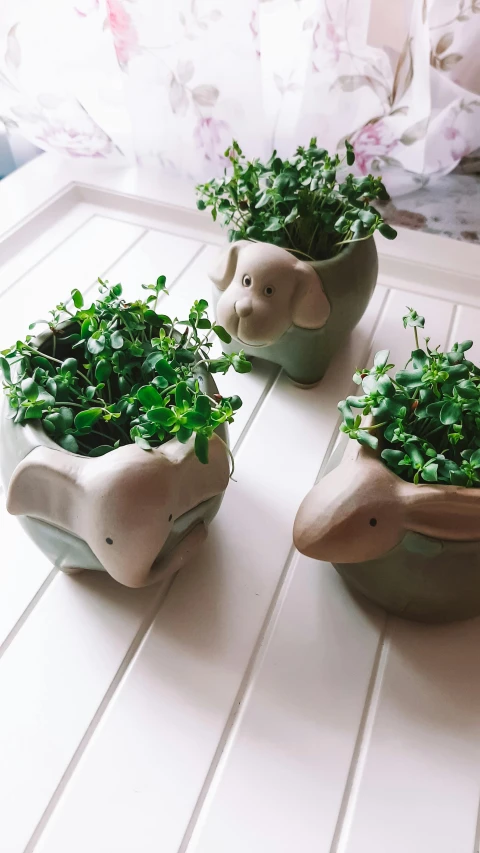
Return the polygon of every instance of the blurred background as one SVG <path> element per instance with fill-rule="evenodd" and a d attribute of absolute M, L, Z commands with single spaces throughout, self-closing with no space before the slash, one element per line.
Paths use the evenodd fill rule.
<path fill-rule="evenodd" d="M 2 177 L 43 150 L 59 156 L 96 159 L 113 166 L 134 164 L 157 168 L 193 182 L 221 173 L 225 166 L 224 150 L 234 137 L 249 156 L 268 156 L 275 147 L 283 157 L 315 135 L 324 148 L 341 150 L 346 138 L 355 146 L 357 172 L 381 174 L 393 199 L 384 211 L 391 222 L 477 242 L 480 235 L 480 0 L 240 0 L 41 0 L 2 0 L 0 19 L 0 171 Z"/>

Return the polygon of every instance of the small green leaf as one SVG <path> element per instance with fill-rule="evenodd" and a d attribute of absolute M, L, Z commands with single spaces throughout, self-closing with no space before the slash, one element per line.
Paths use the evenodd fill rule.
<path fill-rule="evenodd" d="M 195 452 L 197 457 L 202 464 L 208 464 L 209 452 L 208 454 L 209 448 L 208 439 L 204 434 L 197 433 L 195 437 Z"/>
<path fill-rule="evenodd" d="M 149 443 L 144 437 L 136 435 L 134 440 L 137 445 L 143 450 L 147 451 L 151 451 L 152 449 L 151 445 Z"/>
<path fill-rule="evenodd" d="M 181 443 L 185 443 L 191 438 L 193 431 L 192 429 L 185 426 L 181 426 L 178 430 L 175 435 L 177 439 Z"/>
<path fill-rule="evenodd" d="M 99 355 L 104 350 L 106 342 L 105 335 L 95 332 L 93 336 L 88 339 L 87 347 L 88 351 L 94 355 Z"/>
<path fill-rule="evenodd" d="M 470 459 L 470 464 L 475 468 L 480 468 L 480 449 L 476 449 L 478 450 L 475 450 Z"/>
<path fill-rule="evenodd" d="M 339 402 L 337 407 L 342 415 L 346 425 L 350 427 L 354 427 L 354 417 L 350 407 L 346 400 Z"/>
<path fill-rule="evenodd" d="M 151 409 L 147 414 L 148 419 L 165 427 L 169 427 L 173 425 L 176 421 L 176 417 L 174 413 L 169 408 L 165 407 L 157 407 Z"/>
<path fill-rule="evenodd" d="M 426 465 L 423 469 L 421 475 L 422 479 L 426 482 L 438 482 L 438 464 L 433 462 Z"/>
<path fill-rule="evenodd" d="M 412 442 L 406 442 L 404 446 L 406 452 L 410 458 L 412 462 L 416 465 L 422 466 L 424 464 L 425 460 L 421 451 L 419 447 L 416 443 Z"/>
<path fill-rule="evenodd" d="M 61 365 L 60 369 L 60 373 L 63 375 L 70 372 L 74 376 L 77 372 L 78 368 L 78 364 L 77 359 L 73 358 L 67 358 Z"/>
<path fill-rule="evenodd" d="M 59 414 L 61 418 L 61 422 L 63 427 L 63 431 L 65 431 L 73 425 L 74 420 L 74 416 L 72 410 L 65 406 L 62 406 L 59 411 Z"/>
<path fill-rule="evenodd" d="M 384 367 L 388 362 L 389 357 L 390 353 L 389 350 L 382 350 L 377 352 L 374 358 L 374 367 Z"/>
<path fill-rule="evenodd" d="M 182 381 L 177 384 L 175 391 L 175 403 L 178 408 L 185 404 L 190 405 L 192 394 L 185 381 Z"/>
<path fill-rule="evenodd" d="M 388 239 L 391 240 L 395 239 L 397 235 L 397 231 L 388 224 L 389 223 L 382 222 L 378 229 L 383 236 Z"/>
<path fill-rule="evenodd" d="M 71 290 L 71 294 L 72 298 L 75 308 L 80 309 L 83 307 L 84 303 L 83 295 L 82 294 L 78 289 Z"/>
<path fill-rule="evenodd" d="M 230 334 L 220 325 L 214 325 L 212 328 L 215 333 L 220 340 L 225 343 L 228 344 L 231 342 L 232 338 Z"/>
<path fill-rule="evenodd" d="M 102 408 L 98 407 L 94 407 L 80 412 L 76 416 L 74 422 L 76 430 L 87 430 L 102 416 Z"/>
<path fill-rule="evenodd" d="M 251 372 L 252 368 L 251 362 L 246 359 L 243 355 L 234 355 L 232 358 L 232 365 L 235 371 L 241 374 Z"/>
<path fill-rule="evenodd" d="M 195 354 L 192 350 L 188 350 L 183 348 L 179 348 L 175 350 L 175 357 L 178 362 L 182 364 L 190 364 L 195 362 L 196 358 Z"/>
<path fill-rule="evenodd" d="M 205 417 L 209 417 L 211 410 L 211 403 L 208 397 L 204 395 L 199 395 L 196 400 L 195 407 L 196 411 L 203 415 Z"/>
<path fill-rule="evenodd" d="M 364 430 L 359 429 L 357 433 L 357 440 L 361 445 L 366 446 L 374 450 L 376 450 L 378 446 L 378 438 L 375 436 Z"/>
<path fill-rule="evenodd" d="M 39 392 L 39 387 L 35 381 L 30 378 L 25 378 L 21 383 L 21 391 L 25 398 L 31 402 L 35 402 L 37 400 Z"/>
<path fill-rule="evenodd" d="M 428 357 L 424 350 L 418 349 L 413 351 L 411 355 L 412 357 L 413 365 L 415 369 L 419 369 L 424 368 L 428 361 Z"/>
<path fill-rule="evenodd" d="M 399 462 L 403 460 L 404 456 L 405 455 L 403 451 L 391 449 L 386 449 L 381 452 L 381 457 L 387 464 L 391 468 L 395 468 Z"/>
<path fill-rule="evenodd" d="M 242 399 L 237 395 L 234 395 L 227 399 L 229 399 L 231 407 L 233 411 L 237 411 L 241 406 L 242 408 L 243 403 Z"/>
<path fill-rule="evenodd" d="M 155 376 L 152 380 L 152 384 L 158 389 L 163 390 L 167 388 L 169 383 L 168 382 L 168 381 L 165 377 L 161 376 Z"/>
<path fill-rule="evenodd" d="M 6 358 L 2 356 L 0 358 L 0 369 L 2 373 L 4 378 L 7 382 L 11 382 L 11 375 L 10 366 Z"/>
<path fill-rule="evenodd" d="M 74 453 L 79 453 L 79 446 L 74 436 L 69 434 L 61 437 L 58 442 L 63 449 L 69 452 Z"/>
<path fill-rule="evenodd" d="M 158 328 L 162 327 L 164 324 L 163 316 L 158 314 L 154 310 L 148 309 L 150 310 L 145 311 L 144 316 L 145 320 L 148 324 Z"/>
<path fill-rule="evenodd" d="M 112 333 L 110 341 L 111 345 L 114 350 L 121 350 L 124 344 L 124 339 L 120 331 L 117 330 Z"/>
<path fill-rule="evenodd" d="M 163 398 L 153 385 L 144 385 L 136 393 L 137 398 L 144 408 L 148 409 L 152 407 L 162 407 L 164 404 Z"/>
<path fill-rule="evenodd" d="M 111 374 L 112 370 L 112 366 L 110 362 L 103 358 L 101 358 L 97 363 L 95 369 L 95 376 L 98 382 L 106 382 L 109 378 Z"/>
<path fill-rule="evenodd" d="M 110 452 L 115 448 L 109 445 L 100 445 L 89 451 L 88 456 L 93 458 L 98 457 L 105 455 Z"/>
<path fill-rule="evenodd" d="M 440 414 L 440 419 L 443 425 L 448 425 L 453 424 L 457 422 L 461 417 L 461 407 L 459 404 L 452 402 L 446 402 L 442 407 Z"/>
<path fill-rule="evenodd" d="M 43 414 L 43 407 L 39 405 L 33 405 L 26 409 L 25 414 L 25 419 L 27 420 L 40 419 Z"/>

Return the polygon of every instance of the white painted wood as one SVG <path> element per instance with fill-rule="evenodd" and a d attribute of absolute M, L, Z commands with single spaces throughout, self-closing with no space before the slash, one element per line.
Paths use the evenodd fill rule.
<path fill-rule="evenodd" d="M 228 847 L 229 853 L 287 853 L 294 849 L 330 852 L 342 806 L 384 618 L 381 611 L 353 600 L 330 566 L 300 557 L 262 661 L 251 681 L 244 708 L 232 732 L 188 850 L 193 853 L 220 853 Z M 367 366 L 376 350 L 391 348 L 391 361 L 403 368 L 412 348 L 413 331 L 403 331 L 402 320 L 406 301 L 431 318 L 428 329 L 434 341 L 444 342 L 451 319 L 452 306 L 408 293 L 391 292 L 373 337 L 370 357 L 359 366 Z"/>
<path fill-rule="evenodd" d="M 431 850 L 437 853 L 476 853 L 479 840 L 476 836 L 477 812 L 480 794 L 480 693 L 479 668 L 480 620 L 439 627 L 418 626 L 392 619 L 387 631 L 384 673 L 379 685 L 377 699 L 371 711 L 371 730 L 364 748 L 364 757 L 359 770 L 358 790 L 353 800 L 339 853 L 362 853 L 368 847 L 369 853 L 405 853 L 424 853 Z M 448 343 L 477 336 L 473 357 L 478 359 L 480 352 L 477 330 L 480 311 L 459 308 Z"/>
<path fill-rule="evenodd" d="M 45 232 L 40 234 L 9 259 L 3 258 L 0 249 L 0 292 L 14 285 L 27 271 L 35 266 L 48 255 L 52 253 L 63 241 L 69 237 L 94 215 L 98 215 L 98 208 L 81 202 L 73 206 L 69 206 L 63 215 L 59 215 Z"/>
<path fill-rule="evenodd" d="M 56 251 L 48 255 L 26 274 L 12 288 L 0 294 L 0 349 L 7 347 L 28 334 L 28 323 L 40 318 L 60 301 L 68 299 L 72 288 L 87 289 L 96 278 L 106 272 L 116 258 L 145 233 L 141 227 L 108 219 L 97 215 L 88 220 L 82 227 L 62 242 Z"/>
<path fill-rule="evenodd" d="M 73 578 L 66 578 L 60 573 L 45 592 L 34 612 L 39 622 L 29 618 L 4 654 L 4 661 L 15 661 L 14 665 L 0 663 L 0 682 L 11 697 L 5 714 L 0 716 L 0 755 L 6 754 L 1 744 L 11 744 L 14 752 L 17 748 L 13 731 L 23 731 L 30 714 L 37 723 L 25 733 L 25 746 L 17 757 L 15 773 L 3 777 L 4 791 L 0 771 L 0 814 L 4 803 L 12 820 L 0 822 L 0 851 L 22 851 L 49 802 L 110 684 L 111 680 L 134 641 L 142 619 L 146 629 L 154 614 L 161 589 L 146 590 L 140 595 L 134 592 L 135 619 L 131 616 L 130 591 L 106 580 L 88 578 L 89 573 Z M 124 281 L 127 298 L 137 299 L 142 293 L 139 282 L 143 279 L 148 282 L 164 271 L 172 282 L 171 295 L 163 299 L 178 314 L 199 295 L 198 288 L 210 259 L 201 252 L 202 244 L 149 231 L 107 271 L 111 282 Z M 7 523 L 1 530 L 5 558 L 4 571 L 0 572 L 0 591 L 5 590 L 5 627 L 11 629 L 32 596 L 48 575 L 48 565 L 26 538 L 15 519 L 8 517 L 8 538 L 3 538 L 7 531 Z M 85 654 L 91 654 L 91 646 L 85 649 L 84 631 L 95 632 L 98 642 L 109 642 L 107 634 L 102 638 L 101 620 L 93 625 L 84 624 L 83 611 L 77 611 L 75 589 L 84 585 L 96 595 L 99 617 L 103 608 L 117 607 L 117 595 L 125 612 L 124 624 L 117 625 L 109 668 L 102 669 L 92 681 L 78 669 Z M 248 389 L 244 403 L 246 421 L 250 418 L 269 376 L 260 372 L 264 377 L 263 383 L 257 378 Z M 45 754 L 58 737 L 59 744 L 58 760 L 50 759 L 48 775 L 44 773 Z M 66 694 L 65 702 L 75 702 L 75 715 L 71 714 L 62 699 L 57 713 L 58 690 Z M 13 671 L 17 682 L 28 695 L 13 693 L 10 683 Z M 67 643 L 57 643 L 63 636 L 70 619 L 73 630 Z M 22 802 L 22 822 L 10 805 L 14 801 Z M 31 788 L 25 800 L 23 778 L 27 774 Z M 24 700 L 28 706 L 23 717 L 17 713 L 17 708 Z M 65 647 L 72 660 L 72 669 L 66 670 Z M 31 563 L 24 578 L 22 574 L 23 562 L 28 559 Z M 38 668 L 43 655 L 48 657 L 48 667 Z M 55 639 L 59 653 L 51 654 L 50 644 Z M 84 702 L 78 702 L 77 690 L 84 692 Z M 59 730 L 59 712 L 65 717 Z M 32 642 L 37 647 L 30 654 L 29 647 Z M 184 278 L 181 271 L 185 264 L 188 268 Z M 59 278 L 67 271 L 57 268 Z M 115 227 L 124 228 L 123 224 L 113 221 Z M 0 633 L 3 613 L 0 604 Z"/>
<path fill-rule="evenodd" d="M 337 394 L 348 391 L 355 365 L 367 356 L 369 338 L 385 294 L 379 288 L 360 326 L 318 387 L 307 392 L 293 387 L 283 375 L 277 380 L 237 453 L 236 482 L 230 485 L 208 543 L 195 567 L 178 576 L 137 658 L 131 668 L 98 734 L 93 740 L 46 829 L 38 849 L 50 853 L 64 849 L 67 836 L 70 853 L 93 848 L 126 853 L 140 846 L 143 853 L 157 850 L 159 836 L 163 853 L 178 851 L 225 730 L 236 711 L 239 691 L 292 547 L 291 530 L 297 506 L 314 479 L 330 443 L 338 415 L 336 408 Z M 107 802 L 99 793 L 108 788 L 112 792 Z M 88 821 L 78 819 L 88 813 Z"/>
<path fill-rule="evenodd" d="M 45 582 L 51 580 L 52 566 L 31 541 L 28 537 L 22 534 L 17 519 L 7 513 L 4 504 L 3 494 L 0 489 L 0 543 L 1 547 L 0 570 L 0 652 L 4 642 L 34 597 Z"/>
<path fill-rule="evenodd" d="M 132 591 L 117 584 L 105 573 L 86 572 L 75 578 L 59 574 L 0 660 L 1 695 L 5 698 L 0 705 L 0 749 L 2 771 L 0 775 L 0 849 L 6 853 L 16 853 L 23 850 L 108 688 L 119 668 L 130 644 L 141 626 L 147 607 L 153 605 L 161 590 L 149 588 Z"/>
<path fill-rule="evenodd" d="M 366 360 L 367 349 L 390 347 L 396 358 L 407 358 L 413 338 L 400 325 L 406 304 L 425 314 L 433 343 L 476 336 L 480 314 L 479 248 L 402 229 L 394 243 L 379 239 L 380 283 L 393 289 L 378 315 L 384 293 L 379 289 L 363 321 L 321 385 L 308 393 L 292 387 L 274 366 L 259 362 L 251 375 L 216 377 L 222 394 L 239 393 L 245 402 L 230 433 L 238 469 L 200 557 L 165 590 L 126 591 L 101 575 L 57 576 L 29 543 L 15 520 L 0 514 L 0 853 L 150 853 L 291 853 L 292 849 L 333 853 L 461 853 L 474 851 L 478 801 L 477 622 L 438 630 L 390 621 L 385 640 L 382 614 L 354 601 L 330 568 L 293 555 L 290 528 L 299 502 L 313 481 L 335 441 L 337 398 L 351 391 L 351 373 Z M 196 211 L 192 187 L 148 170 L 103 168 L 97 164 L 72 164 L 44 154 L 0 184 L 0 349 L 24 333 L 29 322 L 78 287 L 93 297 L 96 275 L 123 281 L 127 298 L 139 296 L 138 284 L 166 273 L 171 294 L 160 303 L 168 313 L 184 313 L 195 298 L 209 297 L 208 266 L 223 235 L 206 214 Z"/>

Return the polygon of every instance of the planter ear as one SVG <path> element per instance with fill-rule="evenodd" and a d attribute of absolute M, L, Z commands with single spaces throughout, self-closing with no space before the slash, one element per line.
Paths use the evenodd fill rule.
<path fill-rule="evenodd" d="M 318 329 L 324 326 L 330 314 L 330 304 L 324 292 L 320 278 L 314 268 L 305 262 L 299 261 L 295 267 L 297 282 L 297 288 L 294 298 L 292 317 L 293 323 L 297 327 L 305 329 Z"/>
<path fill-rule="evenodd" d="M 402 489 L 407 510 L 407 517 L 406 524 L 407 528 L 417 533 L 437 538 L 445 538 L 452 541 L 480 541 L 480 526 L 479 522 L 480 506 L 480 495 L 477 489 L 467 489 L 448 485 L 448 494 L 443 488 L 405 484 Z"/>
<path fill-rule="evenodd" d="M 225 290 L 228 286 L 234 277 L 237 264 L 239 251 L 245 246 L 249 246 L 253 245 L 249 241 L 241 240 L 230 244 L 221 254 L 212 269 L 208 273 L 210 279 L 219 290 Z"/>
<path fill-rule="evenodd" d="M 7 495 L 7 509 L 10 514 L 31 516 L 78 535 L 78 516 L 74 509 L 78 502 L 78 496 L 80 492 L 79 479 L 84 466 L 88 464 L 88 460 L 61 450 L 56 451 L 48 447 L 38 446 L 28 454 L 15 470 L 9 484 Z"/>

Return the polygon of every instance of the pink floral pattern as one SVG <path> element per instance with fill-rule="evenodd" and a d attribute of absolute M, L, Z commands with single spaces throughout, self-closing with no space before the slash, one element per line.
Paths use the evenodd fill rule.
<path fill-rule="evenodd" d="M 351 139 L 355 154 L 356 160 L 356 165 L 361 173 L 365 175 L 369 173 L 371 169 L 373 161 L 390 155 L 397 143 L 392 134 L 382 121 L 378 121 L 374 123 L 367 124 L 358 131 Z"/>
<path fill-rule="evenodd" d="M 107 8 L 107 20 L 112 33 L 114 43 L 118 61 L 121 67 L 125 68 L 132 57 L 137 53 L 139 48 L 138 35 L 132 19 L 123 4 L 122 0 L 106 0 Z"/>
<path fill-rule="evenodd" d="M 249 28 L 251 33 L 252 40 L 254 44 L 257 58 L 260 59 L 261 55 L 261 52 L 259 48 L 259 32 L 258 13 L 256 9 L 252 11 L 252 12 L 249 24 Z"/>
<path fill-rule="evenodd" d="M 52 30 L 49 19 L 29 14 L 35 3 L 4 0 L 10 12 L 0 19 L 0 86 L 2 118 L 39 145 L 70 156 L 117 159 L 123 148 L 141 163 L 176 169 L 193 180 L 221 172 L 226 164 L 223 152 L 235 137 L 249 157 L 265 156 L 275 147 L 284 155 L 316 135 L 323 148 L 342 150 L 346 138 L 354 145 L 358 173 L 381 172 L 393 192 L 405 192 L 435 173 L 443 174 L 480 143 L 480 101 L 474 81 L 480 35 L 480 0 L 422 0 L 412 3 L 412 15 L 402 35 L 403 47 L 399 52 L 382 42 L 373 0 L 316 0 L 312 3 L 197 0 L 66 0 L 66 25 Z M 98 72 L 98 91 L 94 99 L 95 119 L 88 115 L 89 94 L 85 91 L 84 58 L 89 55 L 89 75 Z M 38 89 L 38 67 L 47 71 L 41 79 L 58 80 L 47 92 Z M 62 64 L 64 56 L 70 57 L 66 75 Z M 269 35 L 262 50 L 261 34 Z M 272 42 L 278 31 L 278 50 Z M 267 92 L 268 105 L 261 100 Z"/>
<path fill-rule="evenodd" d="M 218 163 L 226 165 L 228 162 L 224 156 L 224 152 L 231 139 L 231 132 L 228 123 L 222 120 L 211 118 L 200 118 L 198 121 L 194 131 L 194 141 L 197 148 L 201 149 L 206 160 L 214 164 Z"/>
<path fill-rule="evenodd" d="M 99 128 L 94 126 L 90 129 L 79 129 L 79 127 L 51 123 L 45 124 L 39 135 L 35 137 L 35 142 L 50 150 L 65 152 L 73 157 L 106 158 L 115 150 L 111 139 Z"/>

